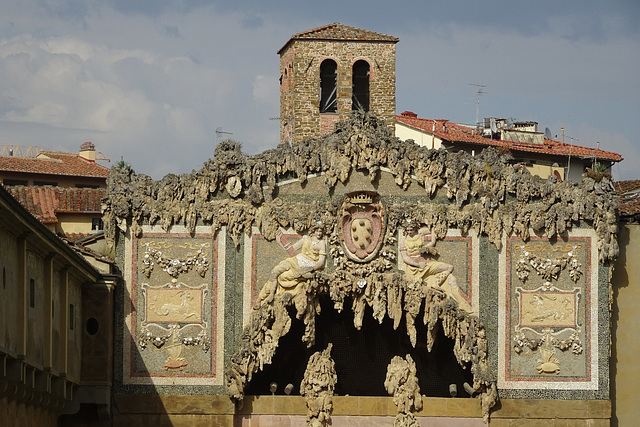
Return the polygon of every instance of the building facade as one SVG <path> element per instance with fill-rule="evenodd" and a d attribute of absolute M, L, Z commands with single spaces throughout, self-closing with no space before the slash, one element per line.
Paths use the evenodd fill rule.
<path fill-rule="evenodd" d="M 533 424 L 609 426 L 612 416 L 610 374 L 611 268 L 618 255 L 617 198 L 609 178 L 585 176 L 582 182 L 537 179 L 498 150 L 479 144 L 445 120 L 432 122 L 432 143 L 416 144 L 393 133 L 395 97 L 391 88 L 374 89 L 374 81 L 395 78 L 395 38 L 335 24 L 295 35 L 281 50 L 283 143 L 274 149 L 253 156 L 242 153 L 239 144 L 224 140 L 201 170 L 155 181 L 126 165 L 112 171 L 104 201 L 104 240 L 112 248 L 123 281 L 116 287 L 55 238 L 2 190 L 0 257 L 10 306 L 3 307 L 5 334 L 0 353 L 6 367 L 0 380 L 0 404 L 11 417 L 53 425 L 55 411 L 61 425 L 301 425 L 305 424 L 343 426 L 406 423 L 477 426 Z M 457 152 L 436 148 L 436 138 L 458 132 L 460 137 L 438 140 L 480 146 Z M 41 396 L 51 395 L 59 405 L 43 412 Z M 32 393 L 38 383 L 68 395 Z M 66 350 L 54 349 L 54 342 L 66 342 Z"/>
<path fill-rule="evenodd" d="M 5 149 L 0 157 L 0 181 L 11 194 L 18 201 L 53 232 L 72 241 L 80 239 L 102 230 L 101 209 L 101 200 L 105 195 L 107 177 L 110 169 L 97 163 L 95 147 L 91 142 L 82 143 L 79 153 L 66 153 L 50 151 L 36 151 L 33 156 L 23 156 L 18 148 Z"/>
<path fill-rule="evenodd" d="M 61 414 L 78 412 L 81 403 L 91 406 L 97 426 L 99 413 L 109 423 L 112 353 L 113 291 L 118 278 L 110 274 L 102 274 L 24 209 L 4 188 L 0 185 L 0 268 L 2 276 L 0 286 L 0 412 L 3 425 L 31 425 L 56 426 Z"/>
<path fill-rule="evenodd" d="M 487 127 L 471 126 L 442 120 L 422 119 L 412 112 L 406 111 L 396 117 L 396 135 L 401 139 L 406 140 L 410 139 L 419 145 L 431 148 L 443 148 L 456 151 L 465 151 L 473 154 L 478 153 L 487 147 L 492 147 L 510 153 L 514 158 L 513 163 L 526 168 L 534 175 L 544 178 L 554 176 L 562 181 L 566 179 L 576 182 L 581 182 L 583 173 L 588 172 L 595 176 L 599 174 L 610 174 L 612 165 L 623 160 L 622 156 L 617 153 L 565 143 L 548 138 L 543 133 L 538 131 L 536 122 L 514 123 L 511 127 L 502 119 L 487 119 Z"/>
<path fill-rule="evenodd" d="M 429 149 L 394 137 L 381 121 L 366 113 L 356 112 L 333 133 L 306 141 L 308 151 L 285 145 L 255 156 L 243 155 L 237 143 L 223 142 L 203 169 L 175 180 L 153 181 L 128 169 L 116 170 L 105 203 L 105 233 L 116 245 L 116 258 L 125 280 L 116 297 L 116 344 L 114 386 L 114 424 L 141 423 L 151 419 L 175 425 L 198 422 L 237 425 L 298 423 L 330 416 L 332 425 L 393 423 L 394 416 L 468 425 L 563 421 L 607 426 L 611 417 L 609 378 L 609 308 L 610 264 L 617 254 L 615 193 L 608 179 L 580 183 L 542 181 L 516 167 L 493 149 L 474 155 Z M 412 398 L 394 395 L 394 374 L 406 362 Z M 322 397 L 307 391 L 306 384 L 321 383 Z M 313 366 L 328 366 L 317 374 Z M 225 159 L 243 159 L 230 165 Z M 189 408 L 179 405 L 189 398 Z"/>

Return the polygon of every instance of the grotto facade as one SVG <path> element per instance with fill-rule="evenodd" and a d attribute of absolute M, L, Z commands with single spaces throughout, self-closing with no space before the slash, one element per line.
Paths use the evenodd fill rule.
<path fill-rule="evenodd" d="M 331 133 L 249 156 L 233 141 L 223 141 L 200 170 L 155 181 L 127 166 L 111 169 L 104 206 L 105 234 L 113 246 L 124 279 L 116 294 L 113 401 L 113 423 L 141 423 L 150 420 L 173 423 L 216 422 L 222 425 L 249 425 L 253 422 L 289 422 L 313 425 L 363 425 L 374 420 L 414 426 L 429 417 L 445 417 L 471 426 L 502 419 L 589 419 L 606 424 L 610 415 L 609 379 L 610 264 L 617 255 L 617 200 L 610 180 L 585 176 L 581 184 L 539 178 L 510 163 L 510 157 L 490 149 L 476 156 L 429 149 L 395 138 L 385 122 L 364 111 L 355 111 Z"/>

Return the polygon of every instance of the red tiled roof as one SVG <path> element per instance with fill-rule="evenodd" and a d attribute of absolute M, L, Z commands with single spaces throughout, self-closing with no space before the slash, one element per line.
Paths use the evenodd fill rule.
<path fill-rule="evenodd" d="M 54 223 L 58 222 L 57 213 L 61 212 L 70 213 L 101 213 L 101 200 L 106 196 L 106 189 L 58 187 L 16 186 L 9 186 L 4 188 L 22 205 L 32 214 L 43 223 Z"/>
<path fill-rule="evenodd" d="M 622 195 L 627 192 L 638 189 L 640 189 L 640 180 L 626 180 L 620 181 L 613 182 L 614 187 L 618 195 Z"/>
<path fill-rule="evenodd" d="M 617 162 L 622 161 L 622 156 L 617 153 L 570 144 L 544 138 L 544 144 L 532 144 L 485 138 L 481 135 L 475 134 L 471 128 L 444 120 L 435 120 L 418 118 L 414 113 L 405 112 L 395 117 L 397 122 L 434 135 L 444 141 L 449 142 L 460 142 L 487 146 L 504 147 L 512 151 L 531 152 L 556 156 L 592 157 Z"/>
<path fill-rule="evenodd" d="M 18 157 L 10 156 L 0 156 L 0 171 L 69 176 L 106 178 L 109 172 L 108 168 L 97 163 L 86 159 L 77 154 L 57 152 L 41 152 L 37 158 Z"/>
<path fill-rule="evenodd" d="M 619 181 L 613 183 L 617 193 L 620 197 L 619 212 L 620 216 L 626 217 L 640 215 L 640 191 L 633 191 L 636 190 L 640 190 L 640 180 L 627 180 L 625 181 Z"/>
<path fill-rule="evenodd" d="M 278 54 L 282 52 L 287 45 L 293 40 L 337 40 L 360 41 L 380 41 L 397 43 L 399 39 L 395 37 L 388 35 L 360 29 L 340 24 L 341 23 L 334 23 L 310 30 L 295 34 L 291 38 L 278 52 Z"/>

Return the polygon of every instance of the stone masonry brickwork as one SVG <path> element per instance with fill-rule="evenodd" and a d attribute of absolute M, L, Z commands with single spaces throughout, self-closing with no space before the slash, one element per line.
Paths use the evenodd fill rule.
<path fill-rule="evenodd" d="M 370 112 L 384 121 L 392 132 L 395 121 L 395 41 L 292 40 L 280 54 L 280 76 L 281 80 L 280 101 L 281 142 L 297 142 L 333 131 L 334 124 L 347 118 L 352 110 L 352 68 L 354 63 L 360 59 L 369 62 L 370 72 L 369 80 L 370 88 Z M 337 113 L 319 113 L 320 88 L 320 65 L 326 59 L 333 59 L 337 64 Z"/>

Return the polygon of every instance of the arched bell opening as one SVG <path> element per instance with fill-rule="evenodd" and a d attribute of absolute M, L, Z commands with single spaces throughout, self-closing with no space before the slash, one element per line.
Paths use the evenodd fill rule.
<path fill-rule="evenodd" d="M 412 348 L 404 320 L 394 331 L 393 321 L 386 316 L 381 324 L 373 317 L 371 307 L 366 307 L 360 331 L 354 328 L 350 297 L 346 299 L 342 313 L 338 313 L 328 295 L 320 297 L 322 312 L 316 318 L 315 344 L 308 349 L 302 340 L 304 325 L 302 321 L 295 318 L 295 310 L 289 306 L 289 314 L 292 319 L 291 330 L 281 338 L 271 364 L 254 374 L 246 390 L 247 395 L 271 395 L 271 384 L 276 383 L 277 387 L 274 394 L 283 395 L 288 384 L 293 384 L 292 395 L 299 395 L 299 388 L 310 356 L 317 351 L 322 351 L 330 343 L 334 344 L 331 353 L 337 374 L 336 395 L 367 396 L 388 396 L 384 384 L 388 366 L 394 356 L 404 357 L 409 353 L 416 363 L 421 394 L 431 397 L 450 397 L 450 384 L 456 384 L 459 396 L 464 396 L 463 383 L 473 384 L 473 376 L 468 365 L 465 369 L 459 364 L 453 351 L 454 341 L 446 336 L 440 326 L 431 353 L 427 349 L 426 326 L 420 320 L 424 314 L 424 307 L 416 319 L 417 338 L 416 347 Z"/>

